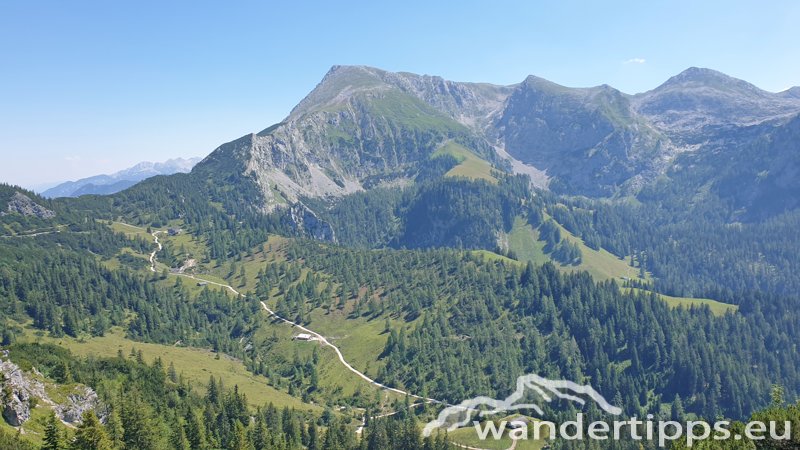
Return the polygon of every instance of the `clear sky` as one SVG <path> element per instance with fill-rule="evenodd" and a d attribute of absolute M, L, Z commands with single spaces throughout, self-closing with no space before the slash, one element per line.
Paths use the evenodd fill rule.
<path fill-rule="evenodd" d="M 279 122 L 334 64 L 365 64 L 391 70 L 440 75 L 451 80 L 513 84 L 532 73 L 567 86 L 588 86 L 606 83 L 630 93 L 648 90 L 690 66 L 710 67 L 775 92 L 800 83 L 800 1 L 705 1 L 497 1 L 307 2 L 135 1 L 130 2 L 6 0 L 0 4 L 0 181 L 31 186 L 118 170 L 144 160 L 159 161 L 178 156 L 205 156 L 220 144 Z"/>

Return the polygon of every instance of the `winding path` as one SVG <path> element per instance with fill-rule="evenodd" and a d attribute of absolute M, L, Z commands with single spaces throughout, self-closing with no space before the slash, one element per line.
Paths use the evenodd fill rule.
<path fill-rule="evenodd" d="M 0 237 L 5 238 L 14 238 L 33 237 L 50 234 L 61 233 L 60 227 L 59 229 L 44 231 L 34 231 L 33 233 L 25 234 L 4 235 L 0 236 Z"/>
<path fill-rule="evenodd" d="M 381 389 L 419 400 L 422 402 L 411 405 L 412 408 L 425 403 L 439 404 L 445 406 L 454 406 L 446 402 L 414 394 L 400 389 L 387 386 L 371 378 L 351 365 L 345 358 L 340 349 L 319 333 L 283 317 L 268 307 L 264 301 L 258 300 L 264 311 L 279 321 L 297 328 L 311 335 L 324 346 L 330 347 L 335 352 L 340 363 L 348 370 L 363 380 Z M 235 295 L 244 298 L 246 297 L 230 285 L 199 278 L 193 275 L 180 273 L 170 273 L 171 275 L 184 277 L 199 281 L 226 289 Z M 164 248 L 157 237 L 164 231 L 153 231 L 151 234 L 157 247 L 150 255 L 149 260 L 151 265 L 149 270 L 156 272 L 157 261 L 156 254 Z M 485 450 L 452 442 L 450 443 L 459 447 L 470 450 Z M 375 416 L 371 418 L 387 417 L 399 413 L 396 411 L 391 413 Z M 357 430 L 359 434 L 363 430 L 366 418 L 365 416 Z M 514 450 L 518 442 L 514 439 L 512 445 L 508 450 Z M 128 225 L 135 228 L 142 228 Z"/>
<path fill-rule="evenodd" d="M 336 354 L 339 361 L 351 372 L 360 378 L 369 383 L 382 389 L 429 403 L 433 403 L 446 405 L 448 404 L 436 399 L 421 396 L 399 389 L 387 386 L 371 378 L 351 365 L 344 357 L 340 349 L 329 341 L 322 335 L 310 329 L 281 316 L 268 307 L 265 301 L 259 301 L 264 311 L 278 320 L 297 328 L 311 335 L 324 346 L 330 347 Z M 230 285 L 199 278 L 193 275 L 176 273 L 169 273 L 172 275 L 181 276 L 227 289 L 234 294 L 243 298 L 246 297 Z M 151 253 L 149 258 L 150 264 L 150 269 L 153 273 L 157 271 L 157 263 L 156 254 L 164 248 L 158 239 L 158 235 L 164 231 L 153 231 L 151 234 L 158 248 Z"/>
<path fill-rule="evenodd" d="M 155 231 L 151 234 L 154 238 L 154 242 L 157 246 L 157 249 L 152 252 L 149 257 L 149 261 L 151 265 L 150 269 L 152 272 L 156 272 L 156 254 L 163 249 L 162 245 L 158 239 L 158 235 L 162 231 Z"/>

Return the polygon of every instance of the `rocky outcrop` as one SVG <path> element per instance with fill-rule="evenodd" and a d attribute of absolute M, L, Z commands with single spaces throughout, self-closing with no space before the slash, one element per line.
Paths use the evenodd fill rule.
<path fill-rule="evenodd" d="M 48 396 L 45 383 L 36 379 L 42 375 L 33 368 L 35 376 L 27 374 L 11 361 L 0 358 L 0 391 L 2 395 L 0 399 L 0 405 L 3 419 L 10 425 L 16 427 L 21 426 L 30 419 L 32 405 L 37 403 L 51 407 L 62 422 L 75 425 L 80 423 L 83 413 L 88 410 L 97 410 L 100 403 L 97 393 L 89 387 L 80 385 L 75 387 L 73 392 L 67 395 L 67 400 L 63 403 L 57 404 Z"/>
<path fill-rule="evenodd" d="M 364 67 L 334 67 L 309 95 L 295 108 L 285 120 L 258 133 L 248 135 L 220 146 L 194 169 L 194 174 L 216 178 L 235 177 L 253 180 L 263 201 L 257 207 L 268 213 L 281 205 L 291 205 L 305 198 L 333 198 L 414 177 L 443 143 L 456 140 L 490 162 L 497 156 L 476 130 L 489 123 L 489 116 L 501 108 L 509 89 L 487 85 L 453 83 L 437 77 L 388 72 Z"/>
<path fill-rule="evenodd" d="M 84 412 L 90 410 L 96 410 L 99 404 L 99 399 L 97 393 L 91 388 L 84 386 L 78 386 L 73 393 L 69 394 L 65 403 L 58 405 L 54 408 L 57 416 L 65 423 L 74 424 L 80 424 Z"/>
<path fill-rule="evenodd" d="M 16 213 L 25 216 L 42 218 L 43 219 L 50 219 L 55 217 L 55 213 L 52 211 L 36 203 L 27 196 L 17 191 L 8 202 L 7 211 L 10 213 Z"/>
<path fill-rule="evenodd" d="M 46 393 L 44 384 L 27 376 L 17 365 L 9 361 L 0 361 L 0 379 L 2 391 L 2 415 L 4 420 L 9 424 L 16 427 L 20 426 L 30 418 L 31 412 L 31 404 L 34 399 L 49 399 Z"/>
<path fill-rule="evenodd" d="M 314 212 L 301 203 L 297 203 L 289 208 L 289 219 L 293 228 L 299 233 L 313 238 L 317 240 L 332 242 L 336 241 L 333 229 L 328 223 L 319 219 Z"/>

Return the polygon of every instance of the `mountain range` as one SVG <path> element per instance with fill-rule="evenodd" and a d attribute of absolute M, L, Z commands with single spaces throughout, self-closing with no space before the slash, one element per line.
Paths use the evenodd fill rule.
<path fill-rule="evenodd" d="M 570 380 L 586 395 L 589 386 L 628 417 L 656 417 L 682 423 L 693 418 L 797 420 L 796 406 L 782 408 L 800 398 L 800 353 L 795 352 L 800 320 L 800 203 L 800 99 L 797 88 L 773 94 L 715 71 L 691 68 L 650 91 L 632 96 L 608 86 L 569 88 L 532 76 L 513 86 L 454 82 L 432 76 L 390 72 L 363 66 L 337 66 L 279 123 L 220 146 L 186 173 L 150 177 L 114 194 L 49 199 L 15 186 L 0 184 L 0 385 L 0 443 L 30 441 L 26 449 L 59 439 L 59 420 L 78 427 L 70 437 L 92 428 L 123 439 L 118 448 L 392 448 L 450 448 L 421 441 L 417 424 L 435 420 L 442 407 L 470 398 L 515 400 L 514 380 L 535 380 L 534 392 L 552 380 Z M 607 418 L 594 402 L 540 402 L 522 390 L 536 417 L 564 424 L 579 409 L 592 421 Z M 460 429 L 436 438 L 471 447 L 476 443 Z M 642 448 L 641 442 L 620 442 L 619 449 Z M 554 448 L 587 449 L 556 440 Z"/>
<path fill-rule="evenodd" d="M 161 162 L 141 162 L 129 168 L 107 175 L 103 174 L 61 183 L 42 192 L 41 195 L 47 198 L 68 197 L 76 197 L 89 194 L 109 195 L 123 190 L 145 179 L 158 175 L 170 175 L 176 173 L 185 173 L 190 171 L 202 158 L 176 158 Z"/>
<path fill-rule="evenodd" d="M 512 86 L 454 82 L 434 76 L 389 72 L 365 66 L 334 66 L 308 96 L 280 123 L 220 146 L 196 167 L 199 173 L 227 173 L 248 178 L 262 194 L 258 207 L 266 212 L 281 204 L 307 198 L 335 198 L 376 187 L 410 183 L 447 143 L 456 143 L 499 171 L 529 174 L 535 185 L 563 194 L 602 198 L 636 197 L 649 188 L 681 190 L 685 199 L 708 194 L 737 206 L 734 220 L 751 220 L 766 217 L 794 207 L 800 188 L 796 134 L 800 131 L 800 98 L 797 87 L 777 94 L 764 91 L 746 82 L 709 69 L 689 68 L 651 91 L 632 96 L 606 85 L 589 88 L 568 88 L 534 76 Z"/>

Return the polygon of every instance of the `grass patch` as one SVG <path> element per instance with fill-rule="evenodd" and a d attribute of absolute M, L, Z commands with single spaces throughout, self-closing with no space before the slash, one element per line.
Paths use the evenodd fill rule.
<path fill-rule="evenodd" d="M 630 265 L 630 257 L 620 258 L 604 249 L 595 250 L 585 245 L 582 239 L 574 235 L 560 224 L 554 221 L 560 229 L 562 238 L 578 246 L 582 254 L 581 263 L 578 265 L 570 265 L 566 266 L 558 264 L 563 270 L 570 271 L 586 271 L 590 273 L 595 280 L 601 281 L 614 279 L 618 280 L 631 279 L 640 279 L 638 269 Z M 551 218 L 548 214 L 544 214 L 545 220 Z M 534 230 L 537 238 L 538 240 L 538 231 Z"/>
<path fill-rule="evenodd" d="M 132 349 L 141 350 L 146 361 L 150 363 L 157 357 L 161 358 L 167 368 L 171 362 L 175 367 L 177 372 L 182 375 L 198 389 L 204 389 L 210 377 L 222 378 L 226 386 L 231 387 L 237 385 L 241 393 L 245 394 L 252 405 L 259 406 L 271 402 L 281 408 L 286 406 L 300 410 L 310 410 L 321 411 L 318 407 L 304 403 L 299 399 L 277 390 L 267 384 L 267 378 L 249 373 L 241 362 L 222 354 L 218 355 L 208 350 L 138 342 L 124 337 L 123 331 L 117 327 L 104 336 L 79 340 L 67 337 L 57 338 L 35 336 L 33 330 L 26 328 L 25 339 L 30 341 L 55 344 L 66 348 L 78 356 L 116 357 L 120 349 L 126 357 Z"/>
<path fill-rule="evenodd" d="M 496 184 L 498 180 L 493 176 L 492 167 L 488 162 L 480 158 L 471 151 L 465 147 L 450 140 L 432 154 L 430 158 L 434 158 L 444 155 L 449 155 L 454 157 L 459 163 L 445 174 L 446 177 L 462 177 L 472 179 L 481 179 Z"/>
<path fill-rule="evenodd" d="M 365 102 L 370 114 L 374 117 L 382 117 L 389 122 L 411 130 L 422 131 L 435 131 L 444 134 L 448 133 L 465 132 L 467 128 L 418 98 L 398 90 L 393 89 L 374 96 L 362 95 L 361 100 Z"/>
<path fill-rule="evenodd" d="M 207 251 L 206 245 L 189 233 L 183 231 L 176 235 L 171 236 L 166 233 L 159 234 L 159 240 L 164 246 L 168 246 L 175 255 L 184 259 L 191 258 L 201 261 L 205 258 Z M 185 250 L 185 254 L 181 254 L 180 249 Z"/>
<path fill-rule="evenodd" d="M 674 308 L 682 307 L 688 309 L 692 307 L 700 307 L 707 306 L 715 316 L 722 316 L 728 313 L 735 313 L 738 309 L 738 305 L 729 304 L 710 299 L 682 297 L 675 297 L 662 294 L 656 294 L 670 306 Z M 628 288 L 629 290 L 637 292 L 649 293 L 649 291 L 645 291 L 637 288 Z"/>
<path fill-rule="evenodd" d="M 290 362 L 297 356 L 302 360 L 310 359 L 316 349 L 319 359 L 317 366 L 319 389 L 314 395 L 319 401 L 338 405 L 349 403 L 351 399 L 359 397 L 370 400 L 375 398 L 375 392 L 379 389 L 348 370 L 341 363 L 332 349 L 314 341 L 294 341 L 292 337 L 302 331 L 286 323 L 274 321 L 265 317 L 266 326 L 260 328 L 254 337 L 257 342 L 277 338 L 270 348 L 270 357 L 276 361 Z M 326 333 L 331 329 L 321 330 L 321 322 L 313 322 L 308 327 L 322 334 L 341 350 L 347 361 L 357 369 L 362 370 L 371 357 L 378 358 L 375 354 L 364 354 L 360 358 L 354 357 L 357 352 L 343 345 L 339 337 L 340 333 Z M 353 332 L 356 327 L 351 324 L 345 328 L 350 336 L 365 334 L 365 331 Z M 397 398 L 399 397 L 384 390 L 383 397 Z M 359 342 L 351 339 L 350 344 L 356 344 L 360 347 L 365 347 Z"/>
<path fill-rule="evenodd" d="M 544 251 L 545 242 L 537 240 L 538 233 L 524 218 L 517 216 L 514 221 L 512 230 L 508 235 L 508 244 L 510 249 L 513 250 L 517 257 L 521 261 L 530 261 L 536 264 L 540 265 L 551 260 Z"/>
<path fill-rule="evenodd" d="M 577 265 L 564 265 L 551 259 L 544 251 L 545 242 L 539 240 L 539 232 L 531 226 L 521 217 L 517 217 L 511 232 L 508 236 L 509 248 L 516 254 L 520 261 L 530 261 L 536 264 L 541 264 L 550 261 L 562 270 L 570 272 L 579 271 L 588 271 L 594 279 L 600 281 L 614 279 L 618 280 L 639 278 L 639 270 L 629 265 L 630 258 L 621 259 L 604 249 L 595 250 L 585 245 L 582 239 L 575 236 L 556 222 L 561 232 L 562 238 L 579 246 L 582 255 L 581 263 Z M 551 217 L 545 214 L 545 221 Z"/>
<path fill-rule="evenodd" d="M 498 254 L 494 252 L 487 250 L 471 250 L 470 253 L 478 256 L 488 261 L 499 262 L 515 265 L 520 265 L 521 262 L 503 255 Z"/>
<path fill-rule="evenodd" d="M 508 436 L 508 432 L 505 432 L 502 438 L 498 440 L 493 439 L 491 432 L 485 440 L 480 439 L 474 426 L 466 426 L 448 433 L 448 441 L 465 446 L 489 450 L 505 450 L 511 448 L 513 444 L 513 440 Z M 531 438 L 526 440 L 518 440 L 515 449 L 524 450 L 539 450 L 544 448 L 546 442 L 542 441 L 538 441 Z M 533 432 L 532 425 L 529 425 L 529 433 Z M 545 427 L 542 432 L 547 432 Z M 496 420 L 498 427 L 500 426 Z"/>
<path fill-rule="evenodd" d="M 111 222 L 109 226 L 114 232 L 121 233 L 125 235 L 130 239 L 134 238 L 139 237 L 145 240 L 145 241 L 152 242 L 153 239 L 151 235 L 147 232 L 146 228 L 139 227 L 127 224 L 120 222 Z"/>
<path fill-rule="evenodd" d="M 340 348 L 346 360 L 357 369 L 371 377 L 376 377 L 378 370 L 384 364 L 377 359 L 383 351 L 386 344 L 387 336 L 384 332 L 385 322 L 385 316 L 370 321 L 365 318 L 349 319 L 342 310 L 333 309 L 329 315 L 323 309 L 316 309 L 310 314 L 311 322 L 310 327 L 324 336 L 333 344 Z"/>
<path fill-rule="evenodd" d="M 581 264 L 574 266 L 565 266 L 555 261 L 551 261 L 562 270 L 569 271 L 587 271 L 597 280 L 608 280 L 641 279 L 638 269 L 630 266 L 630 256 L 622 259 L 603 249 L 595 250 L 585 245 L 583 240 L 569 232 L 562 226 L 556 222 L 560 229 L 562 238 L 578 245 L 582 254 Z M 517 217 L 511 232 L 508 236 L 509 248 L 515 252 L 520 261 L 531 261 L 538 265 L 551 260 L 544 252 L 545 243 L 538 240 L 538 230 L 534 229 L 521 217 Z M 681 297 L 675 297 L 662 294 L 658 294 L 660 298 L 674 308 L 681 307 L 688 308 L 693 307 L 708 306 L 714 315 L 721 316 L 729 312 L 737 312 L 737 306 L 709 299 Z M 545 220 L 551 217 L 545 214 Z"/>

